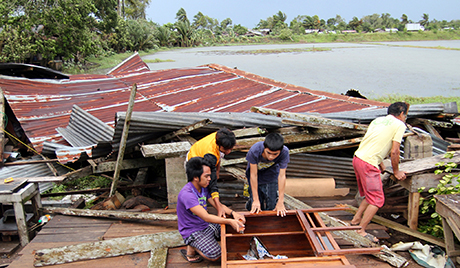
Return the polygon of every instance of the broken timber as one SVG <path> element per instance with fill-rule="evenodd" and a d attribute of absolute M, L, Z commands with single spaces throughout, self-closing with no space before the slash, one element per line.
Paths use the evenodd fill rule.
<path fill-rule="evenodd" d="M 316 125 L 325 125 L 339 127 L 356 130 L 363 130 L 363 131 L 367 130 L 367 126 L 352 123 L 343 121 L 325 118 L 317 116 L 309 115 L 298 113 L 292 113 L 279 110 L 265 108 L 259 107 L 251 107 L 251 111 L 261 113 L 267 115 L 277 116 L 278 117 L 304 121 Z"/>
<path fill-rule="evenodd" d="M 43 207 L 41 210 L 46 213 L 55 213 L 59 214 L 77 216 L 98 217 L 107 218 L 130 219 L 144 220 L 165 221 L 177 221 L 177 214 L 162 214 L 139 212 L 127 212 L 123 211 L 101 210 L 73 209 L 68 208 L 48 207 Z"/>
<path fill-rule="evenodd" d="M 361 142 L 362 138 L 355 138 L 347 140 L 331 142 L 327 143 L 309 146 L 294 149 L 290 149 L 289 152 L 290 155 L 293 154 L 311 152 L 315 152 L 333 150 L 340 148 L 348 148 L 357 146 Z M 246 162 L 246 157 L 241 157 L 243 158 L 238 158 L 229 160 L 221 159 L 221 166 L 226 166 L 233 165 Z"/>
<path fill-rule="evenodd" d="M 55 248 L 36 250 L 35 255 L 34 266 L 39 267 L 49 265 L 68 263 L 77 261 L 119 256 L 151 251 L 160 248 L 164 248 L 184 246 L 183 238 L 178 231 L 172 231 L 153 234 L 119 238 L 96 242 L 78 244 Z"/>
<path fill-rule="evenodd" d="M 183 142 L 165 143 L 156 144 L 144 145 L 140 148 L 144 157 L 155 157 L 156 159 L 160 159 L 180 156 L 185 154 L 191 148 L 191 144 L 187 141 Z"/>
<path fill-rule="evenodd" d="M 133 84 L 131 91 L 129 102 L 123 129 L 120 145 L 118 152 L 117 162 L 113 177 L 114 178 L 112 182 L 110 193 L 109 195 L 110 197 L 114 195 L 116 191 L 119 177 L 124 156 L 126 145 L 127 137 L 128 139 L 129 128 L 131 121 L 131 117 L 134 104 L 135 98 L 137 91 L 137 84 Z"/>

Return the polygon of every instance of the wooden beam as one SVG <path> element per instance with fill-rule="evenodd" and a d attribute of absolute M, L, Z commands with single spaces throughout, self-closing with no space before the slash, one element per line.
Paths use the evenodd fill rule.
<path fill-rule="evenodd" d="M 76 209 L 53 207 L 43 207 L 41 210 L 46 213 L 55 213 L 64 215 L 92 217 L 109 218 L 127 219 L 134 220 L 132 219 L 141 220 L 168 221 L 177 221 L 177 214 L 161 214 L 142 212 L 112 211 L 114 210 L 96 210 L 80 209 Z"/>
<path fill-rule="evenodd" d="M 149 259 L 147 268 L 157 268 L 166 267 L 167 258 L 168 252 L 168 248 L 155 248 L 151 250 L 151 252 L 150 259 Z"/>
<path fill-rule="evenodd" d="M 156 163 L 158 161 L 154 158 L 149 158 L 141 157 L 143 158 L 129 159 L 124 159 L 121 165 L 121 170 L 134 169 L 152 166 L 152 165 Z M 97 163 L 97 167 L 93 168 L 92 172 L 96 174 L 100 173 L 104 173 L 114 171 L 116 167 L 116 161 L 107 161 L 103 162 Z M 89 168 L 91 168 L 90 165 Z"/>
<path fill-rule="evenodd" d="M 252 127 L 254 128 L 246 128 L 234 130 L 231 131 L 235 134 L 235 137 L 240 137 L 253 136 L 266 134 L 267 132 L 265 129 L 257 127 Z"/>
<path fill-rule="evenodd" d="M 162 143 L 180 135 L 184 135 L 189 133 L 189 132 L 207 125 L 211 124 L 213 122 L 209 119 L 205 119 L 193 124 L 192 124 L 173 132 L 160 137 L 154 140 L 152 143 Z"/>
<path fill-rule="evenodd" d="M 64 195 L 83 194 L 99 192 L 105 192 L 110 190 L 110 188 L 99 188 L 97 189 L 80 190 L 72 191 L 68 191 L 64 192 L 54 193 L 41 194 L 41 197 L 60 196 Z M 161 184 L 156 183 L 154 184 L 143 184 L 127 186 L 118 186 L 117 189 L 118 190 L 140 189 L 145 188 L 153 188 L 161 186 L 165 186 L 167 185 L 163 183 Z"/>
<path fill-rule="evenodd" d="M 293 149 L 289 150 L 289 154 L 293 154 L 311 152 L 316 152 L 323 151 L 334 150 L 353 147 L 358 146 L 362 139 L 362 137 L 358 137 L 360 138 L 356 138 L 340 141 L 332 142 L 309 146 Z"/>
<path fill-rule="evenodd" d="M 172 143 L 168 143 L 154 144 L 145 145 L 141 146 L 141 151 L 144 157 L 154 157 L 157 159 L 161 159 L 165 158 L 176 157 L 184 155 L 188 152 L 191 147 L 190 142 L 176 142 Z"/>
<path fill-rule="evenodd" d="M 318 124 L 339 127 L 356 130 L 367 130 L 367 126 L 352 123 L 338 120 L 330 119 L 322 117 L 316 116 L 297 113 L 293 113 L 277 110 L 259 107 L 251 107 L 251 111 L 283 118 L 287 118 L 295 120 L 301 120 L 313 124 Z"/>
<path fill-rule="evenodd" d="M 387 227 L 398 231 L 414 237 L 425 241 L 445 248 L 445 244 L 443 240 L 430 235 L 419 232 L 408 227 L 387 219 L 377 215 L 375 215 L 372 219 L 373 222 L 383 225 Z M 347 206 L 351 209 L 349 211 L 355 214 L 357 210 L 357 208 L 349 205 Z"/>
<path fill-rule="evenodd" d="M 119 256 L 144 252 L 151 251 L 158 248 L 164 248 L 184 246 L 183 238 L 178 231 L 171 231 L 154 234 L 117 238 L 109 240 L 65 246 L 56 248 L 42 249 L 35 251 L 34 262 L 34 266 L 37 267 L 67 263 L 78 261 L 102 258 Z"/>
<path fill-rule="evenodd" d="M 131 117 L 135 100 L 135 98 L 137 91 L 137 84 L 133 84 L 131 91 L 129 102 L 126 114 L 125 119 L 122 135 L 120 142 L 120 146 L 118 152 L 117 162 L 113 177 L 114 178 L 112 182 L 110 194 L 109 195 L 110 197 L 114 195 L 116 190 L 119 178 L 120 172 L 122 168 L 121 166 L 123 161 L 127 138 L 128 138 L 129 126 L 131 121 Z"/>

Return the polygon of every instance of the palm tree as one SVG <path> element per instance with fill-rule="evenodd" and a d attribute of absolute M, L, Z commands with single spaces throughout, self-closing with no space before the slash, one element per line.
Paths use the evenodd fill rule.
<path fill-rule="evenodd" d="M 180 40 L 179 41 L 182 47 L 186 47 L 191 46 L 192 42 L 192 38 L 194 31 L 193 26 L 192 28 L 188 20 L 184 21 L 180 21 L 176 22 L 176 26 L 175 28 L 177 31 L 179 35 Z"/>
<path fill-rule="evenodd" d="M 408 22 L 408 16 L 406 14 L 402 14 L 401 21 L 402 24 L 407 24 Z"/>
<path fill-rule="evenodd" d="M 169 28 L 164 26 L 161 26 L 157 28 L 157 32 L 155 33 L 155 37 L 158 39 L 159 45 L 165 47 L 169 47 L 172 41 L 173 41 L 173 37 L 172 32 Z"/>
<path fill-rule="evenodd" d="M 425 27 L 427 27 L 429 23 L 429 15 L 426 13 L 424 13 L 422 17 L 422 20 L 420 22 L 421 25 Z"/>
<path fill-rule="evenodd" d="M 184 8 L 180 8 L 176 14 L 176 19 L 179 21 L 185 22 L 185 21 L 189 22 L 189 20 L 188 20 L 186 12 Z"/>

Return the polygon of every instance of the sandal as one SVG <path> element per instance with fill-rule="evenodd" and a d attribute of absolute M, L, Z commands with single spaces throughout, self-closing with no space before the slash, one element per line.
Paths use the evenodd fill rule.
<path fill-rule="evenodd" d="M 203 259 L 199 254 L 193 255 L 188 255 L 186 249 L 181 249 L 180 252 L 184 259 L 191 263 L 198 263 L 202 261 L 203 261 Z M 189 260 L 192 259 L 194 260 Z"/>
<path fill-rule="evenodd" d="M 363 237 L 374 243 L 379 243 L 379 239 L 377 238 L 373 235 L 368 233 L 367 232 L 365 236 L 363 236 Z"/>

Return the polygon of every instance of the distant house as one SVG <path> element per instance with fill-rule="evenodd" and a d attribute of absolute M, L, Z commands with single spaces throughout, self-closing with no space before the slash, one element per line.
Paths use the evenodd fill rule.
<path fill-rule="evenodd" d="M 408 31 L 421 31 L 419 30 L 423 31 L 425 30 L 424 26 L 423 26 L 419 23 L 408 23 L 405 25 L 405 29 Z"/>
<path fill-rule="evenodd" d="M 345 33 L 357 33 L 357 31 L 355 30 L 343 30 L 340 32 Z"/>
<path fill-rule="evenodd" d="M 398 29 L 396 28 L 385 28 L 385 32 L 391 32 L 389 33 L 394 32 L 398 32 Z"/>
<path fill-rule="evenodd" d="M 246 36 L 264 36 L 268 35 L 271 31 L 270 29 L 262 29 L 256 30 L 252 29 L 248 29 L 248 33 L 247 31 Z"/>
<path fill-rule="evenodd" d="M 305 33 L 308 34 L 318 33 L 319 31 L 319 29 L 305 29 Z"/>

